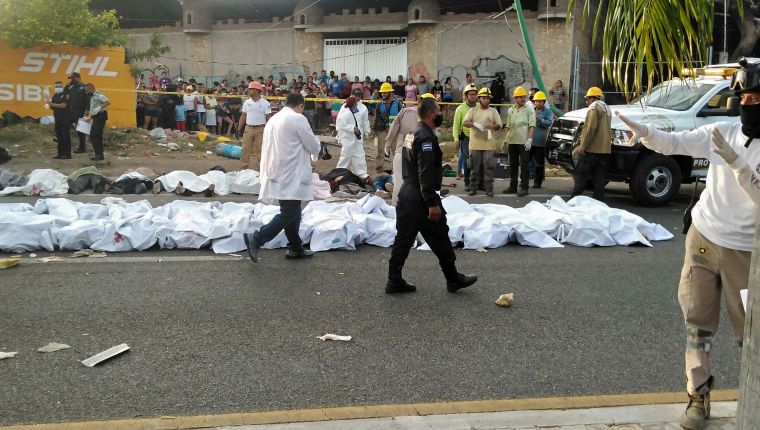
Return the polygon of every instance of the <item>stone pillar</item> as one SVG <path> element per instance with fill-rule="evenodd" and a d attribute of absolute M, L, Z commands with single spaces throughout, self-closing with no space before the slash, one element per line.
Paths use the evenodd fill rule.
<path fill-rule="evenodd" d="M 186 38 L 186 49 L 188 61 L 186 67 L 185 74 L 185 78 L 213 76 L 214 73 L 212 60 L 211 39 L 211 33 L 213 21 L 213 14 L 210 4 L 205 0 L 178 0 L 183 10 L 183 28 Z"/>
<path fill-rule="evenodd" d="M 423 74 L 432 84 L 432 80 L 436 78 L 438 74 L 438 68 L 439 38 L 437 34 L 438 28 L 438 24 L 414 24 L 409 27 L 407 47 L 408 77 L 412 77 L 416 80 Z"/>
<path fill-rule="evenodd" d="M 299 74 L 303 73 L 304 78 L 308 75 L 315 71 L 319 72 L 323 67 L 323 37 L 322 33 L 308 33 L 303 30 L 297 29 L 294 32 L 294 62 L 303 69 Z"/>

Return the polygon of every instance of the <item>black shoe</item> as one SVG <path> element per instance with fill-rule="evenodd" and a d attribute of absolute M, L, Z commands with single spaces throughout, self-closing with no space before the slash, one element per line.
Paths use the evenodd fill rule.
<path fill-rule="evenodd" d="M 540 189 L 542 187 L 542 183 L 540 182 L 534 182 L 534 183 L 532 187 L 532 188 L 536 189 Z"/>
<path fill-rule="evenodd" d="M 77 154 L 81 154 L 86 152 L 86 149 L 84 148 L 78 148 L 73 150 L 73 153 Z"/>
<path fill-rule="evenodd" d="M 303 249 L 299 251 L 288 250 L 286 254 L 286 259 L 305 259 L 312 258 L 314 255 L 314 251 Z"/>
<path fill-rule="evenodd" d="M 511 188 L 511 187 L 503 191 L 504 194 L 513 194 L 517 193 L 517 189 L 515 188 Z"/>
<path fill-rule="evenodd" d="M 477 193 L 477 191 L 475 190 L 468 190 L 467 195 L 470 196 L 475 196 Z"/>
<path fill-rule="evenodd" d="M 261 246 L 258 243 L 253 234 L 244 234 L 243 238 L 246 246 L 249 257 L 253 262 L 258 263 L 258 252 Z"/>
<path fill-rule="evenodd" d="M 385 292 L 389 294 L 404 293 L 410 293 L 416 291 L 416 286 L 408 283 L 404 279 L 398 280 L 394 280 L 388 279 L 386 285 Z"/>
<path fill-rule="evenodd" d="M 518 192 L 517 193 L 517 197 L 523 197 L 529 195 L 528 189 L 522 189 Z"/>
<path fill-rule="evenodd" d="M 447 281 L 447 290 L 452 293 L 464 288 L 466 288 L 474 284 L 478 279 L 476 275 L 466 275 L 459 273 L 457 281 Z"/>
<path fill-rule="evenodd" d="M 58 155 L 54 157 L 52 157 L 52 159 L 61 160 L 65 159 L 69 159 L 73 158 L 69 155 Z"/>
<path fill-rule="evenodd" d="M 90 157 L 90 160 L 95 161 L 100 161 L 104 160 L 104 156 L 102 155 L 95 155 Z"/>

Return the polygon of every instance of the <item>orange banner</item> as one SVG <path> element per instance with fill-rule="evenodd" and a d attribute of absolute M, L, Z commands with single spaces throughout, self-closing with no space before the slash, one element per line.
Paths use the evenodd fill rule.
<path fill-rule="evenodd" d="M 57 45 L 44 45 L 29 49 L 12 49 L 4 41 L 0 42 L 0 112 L 9 111 L 23 117 L 39 118 L 53 114 L 52 110 L 45 108 L 45 100 L 52 95 L 55 81 L 63 81 L 66 85 L 72 72 L 79 72 L 83 83 L 92 83 L 98 88 L 103 88 L 103 92 L 110 101 L 108 125 L 122 127 L 136 127 L 136 102 L 134 92 L 122 90 L 134 90 L 134 82 L 130 65 L 125 63 L 125 53 L 123 48 L 113 47 L 104 47 L 99 49 L 83 48 L 63 44 Z M 106 89 L 116 89 L 121 90 L 110 92 Z"/>

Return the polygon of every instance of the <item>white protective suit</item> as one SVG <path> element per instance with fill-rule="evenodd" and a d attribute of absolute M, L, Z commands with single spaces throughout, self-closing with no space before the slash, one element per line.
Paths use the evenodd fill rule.
<path fill-rule="evenodd" d="M 356 112 L 348 108 L 344 104 L 338 114 L 336 121 L 336 129 L 338 133 L 338 140 L 342 145 L 340 158 L 337 167 L 340 168 L 347 168 L 358 176 L 362 178 L 368 177 L 366 159 L 363 144 L 363 139 L 367 138 L 371 131 L 369 119 L 368 109 L 361 101 L 357 101 Z M 362 141 L 356 138 L 354 131 L 355 126 L 359 128 L 362 134 Z"/>
<path fill-rule="evenodd" d="M 260 177 L 261 185 L 259 196 L 259 200 L 269 204 L 274 204 L 281 200 L 292 200 L 309 201 L 313 200 L 311 156 L 316 157 L 321 149 L 320 141 L 313 133 L 306 117 L 288 107 L 285 107 L 268 121 L 264 129 Z"/>
<path fill-rule="evenodd" d="M 660 131 L 651 125 L 646 125 L 648 131 L 640 136 L 647 147 L 667 155 L 681 154 L 699 158 L 708 158 L 711 164 L 708 170 L 706 187 L 692 212 L 693 225 L 707 238 L 716 244 L 726 248 L 743 251 L 752 251 L 758 208 L 760 204 L 760 139 L 753 141 L 748 148 L 743 147 L 748 138 L 742 134 L 742 123 L 721 122 L 702 126 L 694 130 L 672 133 Z M 716 127 L 739 157 L 730 165 L 712 150 L 712 132 Z"/>

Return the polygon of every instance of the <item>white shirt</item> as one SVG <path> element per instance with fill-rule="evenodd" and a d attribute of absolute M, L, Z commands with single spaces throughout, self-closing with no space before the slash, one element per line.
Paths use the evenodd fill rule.
<path fill-rule="evenodd" d="M 187 94 L 183 96 L 183 103 L 187 110 L 190 111 L 195 111 L 195 104 L 194 102 L 196 98 L 196 96 L 192 94 Z"/>
<path fill-rule="evenodd" d="M 361 101 L 357 101 L 357 112 L 352 115 L 352 111 L 343 104 L 336 119 L 336 129 L 338 132 L 338 139 L 341 144 L 351 143 L 357 140 L 354 131 L 354 127 L 358 127 L 360 130 L 364 139 L 371 131 L 369 119 L 368 109 Z"/>
<path fill-rule="evenodd" d="M 310 155 L 316 156 L 321 148 L 320 141 L 313 133 L 306 117 L 285 106 L 278 114 L 274 115 L 264 128 L 260 172 L 261 187 L 258 199 L 268 204 L 273 204 L 280 200 L 293 200 L 308 201 L 313 200 L 312 179 L 312 170 L 310 160 Z"/>
<path fill-rule="evenodd" d="M 741 123 L 722 122 L 702 126 L 694 130 L 672 133 L 656 130 L 654 126 L 648 125 L 648 134 L 641 139 L 645 146 L 667 155 L 678 154 L 709 159 L 711 164 L 708 170 L 706 187 L 692 212 L 693 225 L 705 237 L 719 246 L 740 251 L 752 251 L 755 226 L 760 205 L 760 140 L 756 140 L 747 148 L 743 147 L 747 140 L 741 130 Z M 711 134 L 716 126 L 740 158 L 730 166 L 718 155 L 712 151 Z"/>
<path fill-rule="evenodd" d="M 246 125 L 254 126 L 259 125 L 264 125 L 266 122 L 266 115 L 271 114 L 271 107 L 269 102 L 262 97 L 257 102 L 250 98 L 245 100 L 242 106 L 242 112 L 246 113 Z"/>
<path fill-rule="evenodd" d="M 192 94 L 198 99 L 197 110 L 198 113 L 205 113 L 206 109 L 205 104 L 201 104 L 206 102 L 204 95 L 203 97 L 200 93 L 196 92 Z"/>

